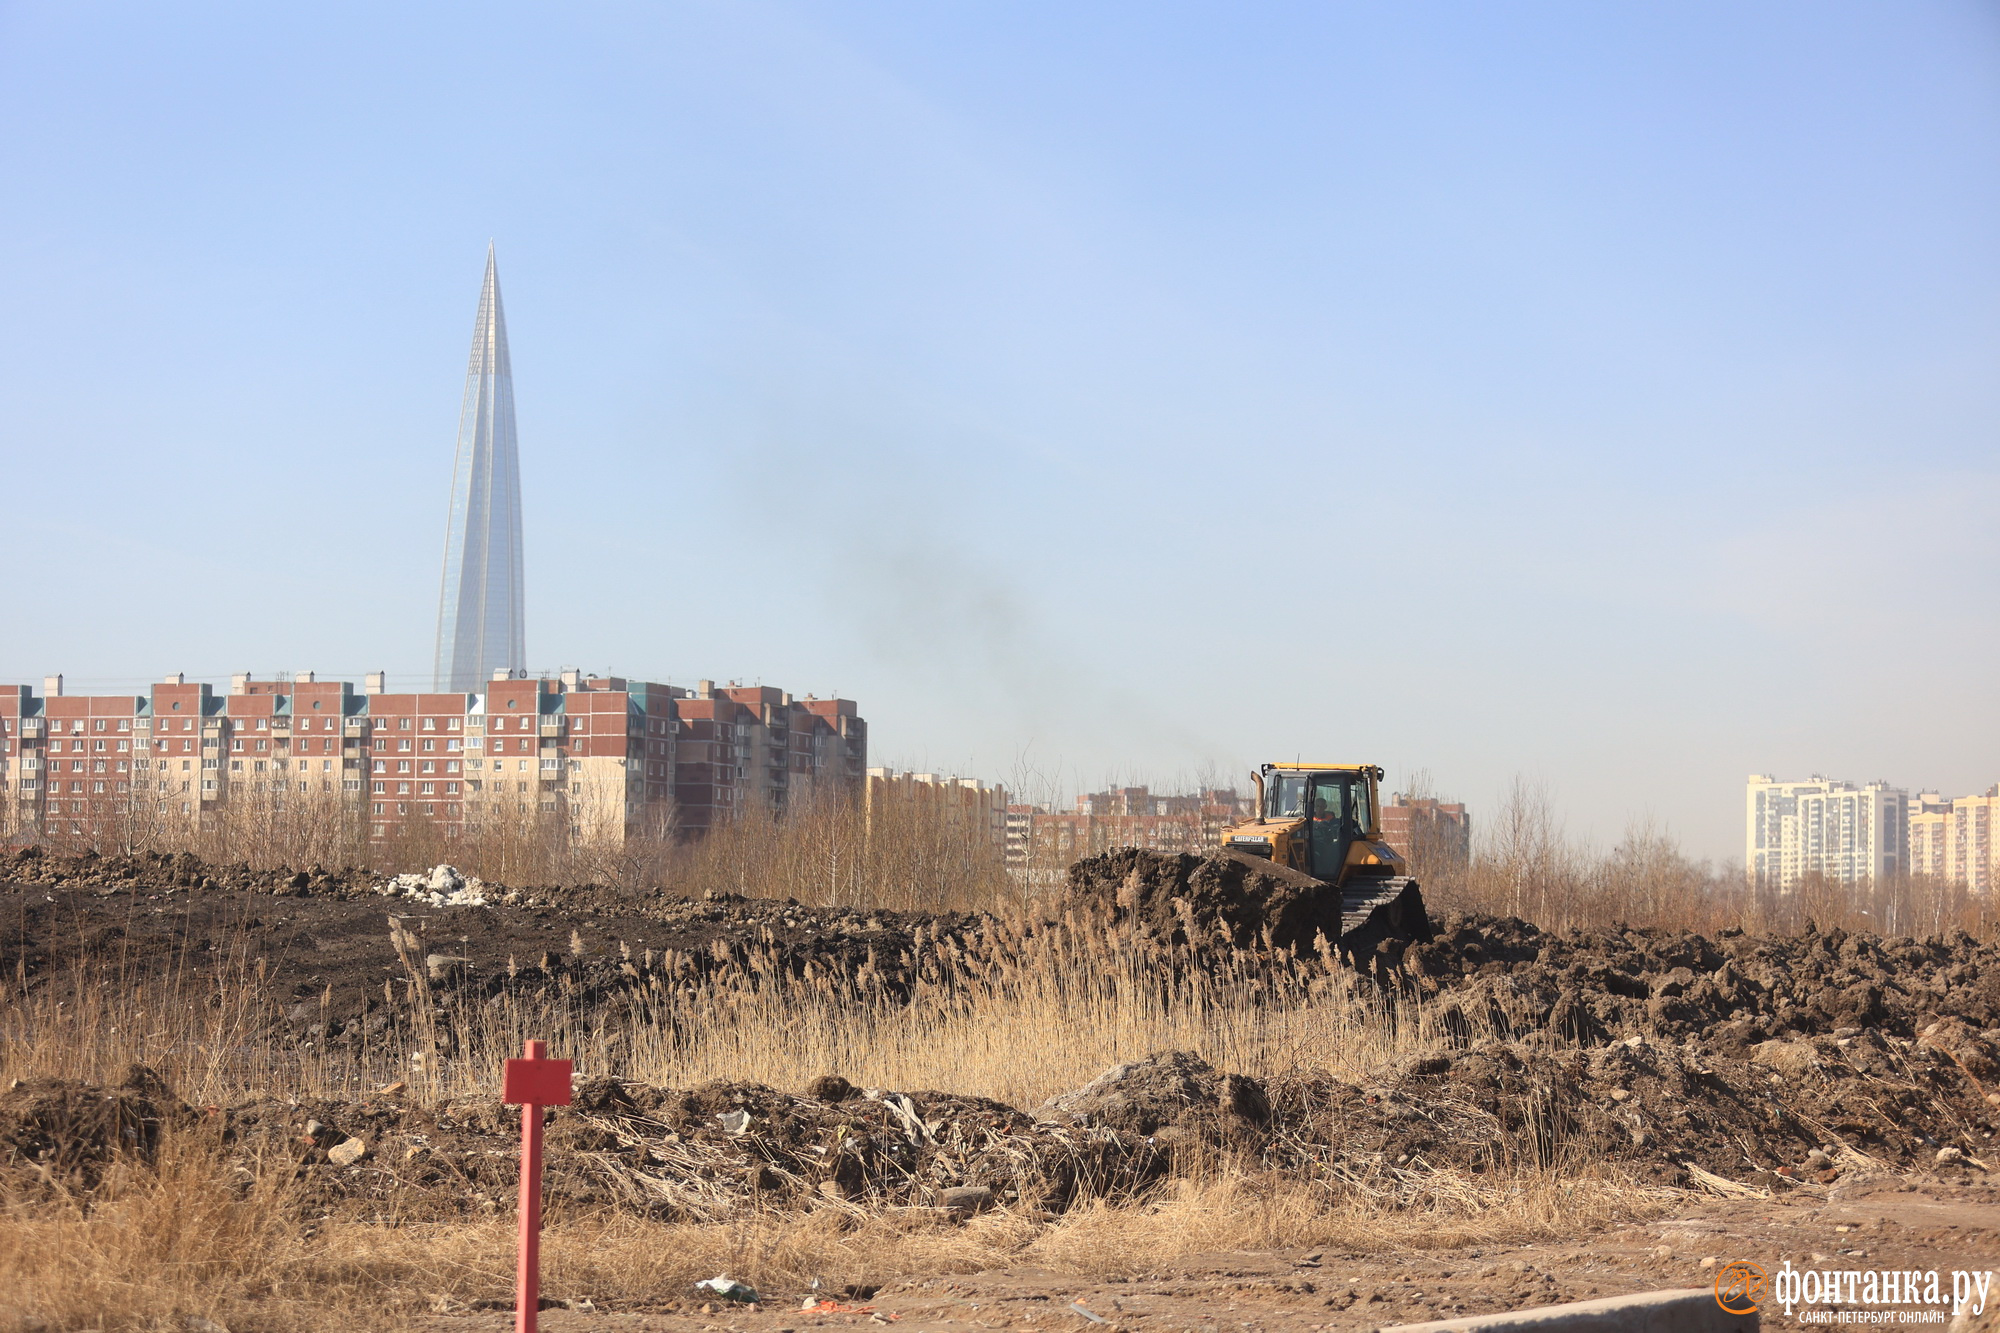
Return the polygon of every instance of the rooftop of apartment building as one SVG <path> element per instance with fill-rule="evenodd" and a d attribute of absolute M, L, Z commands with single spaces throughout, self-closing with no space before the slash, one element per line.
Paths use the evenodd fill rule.
<path fill-rule="evenodd" d="M 499 672 L 484 691 L 391 690 L 386 673 L 366 673 L 358 691 L 350 680 L 321 680 L 311 671 L 259 680 L 250 672 L 233 674 L 226 692 L 177 672 L 147 687 L 87 694 L 69 694 L 62 674 L 46 677 L 39 695 L 28 684 L 0 686 L 0 715 L 19 717 L 143 717 L 152 715 L 288 717 L 310 711 L 336 712 L 347 717 L 365 717 L 377 709 L 398 713 L 411 710 L 474 714 L 532 704 L 535 711 L 562 713 L 568 694 L 624 693 L 641 709 L 671 701 L 735 705 L 756 714 L 775 709 L 802 711 L 825 719 L 858 718 L 858 705 L 852 700 L 793 694 L 770 687 L 717 686 L 707 679 L 688 687 L 566 670 L 555 675 L 530 678 Z"/>

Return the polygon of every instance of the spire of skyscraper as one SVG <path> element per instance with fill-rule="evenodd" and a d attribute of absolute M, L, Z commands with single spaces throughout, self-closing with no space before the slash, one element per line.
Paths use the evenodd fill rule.
<path fill-rule="evenodd" d="M 525 671 L 521 497 L 511 370 L 493 247 L 490 243 L 462 408 L 448 522 L 435 660 L 435 688 L 439 691 L 477 691 L 496 669 Z"/>

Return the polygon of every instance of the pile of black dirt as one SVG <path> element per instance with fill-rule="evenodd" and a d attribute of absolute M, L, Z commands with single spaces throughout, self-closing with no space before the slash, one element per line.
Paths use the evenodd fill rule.
<path fill-rule="evenodd" d="M 1084 858 L 1070 867 L 1064 905 L 1112 925 L 1129 923 L 1160 944 L 1198 949 L 1220 945 L 1241 949 L 1267 948 L 1303 955 L 1323 952 L 1341 933 L 1341 895 L 1319 879 L 1256 858 L 1224 853 L 1203 856 L 1126 848 Z"/>
<path fill-rule="evenodd" d="M 181 1101 L 154 1071 L 135 1064 L 117 1085 L 105 1087 L 57 1079 L 14 1080 L 0 1097 L 0 1160 L 31 1184 L 42 1189 L 85 1190 L 93 1188 L 112 1165 L 121 1160 L 153 1161 L 165 1132 L 197 1123 L 198 1113 Z"/>
<path fill-rule="evenodd" d="M 1719 1053 L 1745 1054 L 1772 1040 L 1828 1035 L 1850 1038 L 1866 1033 L 1908 1040 L 1947 1017 L 1981 1030 L 2000 1026 L 2000 941 L 1976 939 L 1962 931 L 1929 940 L 1896 939 L 1835 929 L 1792 936 L 1761 936 L 1725 929 L 1712 939 L 1691 932 L 1645 929 L 1552 933 L 1508 917 L 1456 916 L 1447 920 L 1434 941 L 1409 949 L 1404 964 L 1420 987 L 1437 997 L 1439 1021 L 1502 1035 L 1547 1031 L 1581 1044 L 1600 1044 L 1632 1035 L 1696 1041 Z"/>

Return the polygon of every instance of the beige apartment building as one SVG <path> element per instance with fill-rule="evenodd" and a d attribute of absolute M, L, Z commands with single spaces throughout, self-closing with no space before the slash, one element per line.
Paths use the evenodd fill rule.
<path fill-rule="evenodd" d="M 1909 820 L 1910 865 L 1911 873 L 1962 885 L 1982 894 L 2000 882 L 2000 809 L 2000 785 L 1981 795 L 1947 799 L 1936 793 L 1923 793 L 1913 800 Z"/>
<path fill-rule="evenodd" d="M 871 828 L 880 814 L 895 807 L 920 813 L 926 818 L 976 831 L 977 835 L 997 849 L 1004 849 L 1007 839 L 1008 794 L 1004 787 L 969 778 L 924 772 L 901 772 L 889 767 L 870 767 L 865 774 L 865 807 Z"/>
<path fill-rule="evenodd" d="M 1908 868 L 1905 840 L 1909 825 L 1907 792 L 1880 781 L 1861 785 L 1815 775 L 1804 781 L 1781 781 L 1770 775 L 1750 775 L 1746 792 L 1746 874 L 1755 886 L 1786 893 L 1808 874 L 1818 874 L 1839 884 L 1856 884 L 1899 875 Z"/>

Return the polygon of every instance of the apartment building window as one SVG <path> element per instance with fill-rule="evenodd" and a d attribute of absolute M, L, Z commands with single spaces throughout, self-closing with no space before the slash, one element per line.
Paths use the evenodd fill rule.
<path fill-rule="evenodd" d="M 410 739 L 402 739 L 397 747 L 400 752 L 406 753 L 411 752 L 412 748 Z"/>
<path fill-rule="evenodd" d="M 410 730 L 412 726 L 412 719 L 408 717 L 402 717 L 397 720 L 399 730 Z"/>
<path fill-rule="evenodd" d="M 104 720 L 100 719 L 95 721 L 95 729 L 100 732 L 107 729 L 108 723 Z"/>
<path fill-rule="evenodd" d="M 435 795 L 435 783 L 431 782 L 424 782 L 419 785 L 420 794 L 427 795 Z"/>
<path fill-rule="evenodd" d="M 425 717 L 422 722 L 422 729 L 426 731 L 433 731 L 437 729 L 436 720 L 434 717 Z"/>
<path fill-rule="evenodd" d="M 400 773 L 410 773 L 412 770 L 412 761 L 408 760 L 399 760 L 397 770 Z"/>
<path fill-rule="evenodd" d="M 448 720 L 448 729 L 452 731 L 458 731 L 461 729 L 462 719 L 455 717 Z"/>
<path fill-rule="evenodd" d="M 399 782 L 397 785 L 397 794 L 402 795 L 406 795 L 410 793 L 412 785 L 408 782 Z"/>
<path fill-rule="evenodd" d="M 231 760 L 231 772 L 243 772 L 243 761 L 239 760 Z"/>
<path fill-rule="evenodd" d="M 374 794 L 386 794 L 387 783 L 378 781 L 372 783 L 372 790 Z"/>
<path fill-rule="evenodd" d="M 205 779 L 202 783 L 202 790 L 210 792 L 214 791 L 218 788 L 216 781 L 211 779 Z"/>
<path fill-rule="evenodd" d="M 423 752 L 430 753 L 435 753 L 436 742 L 432 739 L 424 738 L 421 748 Z"/>
<path fill-rule="evenodd" d="M 454 782 L 447 782 L 445 786 L 446 793 L 452 795 L 458 795 L 460 790 L 459 784 Z"/>
<path fill-rule="evenodd" d="M 106 752 L 106 741 L 99 740 L 94 743 L 93 748 L 95 752 L 100 753 Z"/>
<path fill-rule="evenodd" d="M 219 768 L 219 759 L 213 758 L 203 758 L 201 767 L 205 770 L 215 770 Z M 184 770 L 186 767 L 186 760 L 183 763 Z"/>

